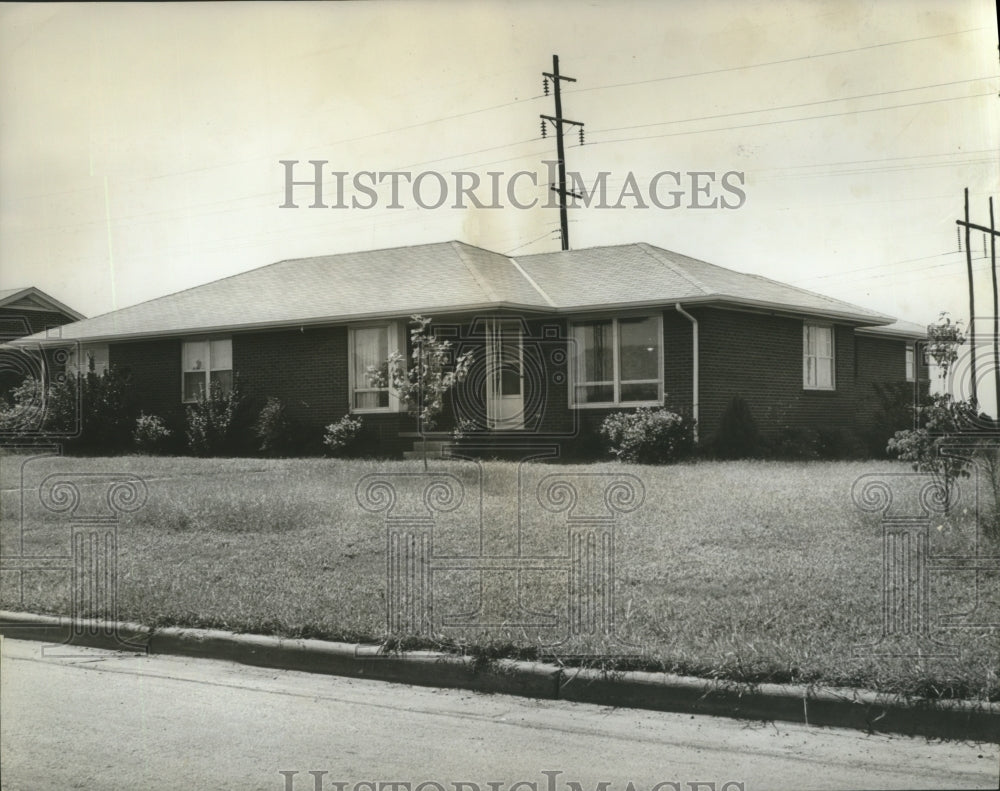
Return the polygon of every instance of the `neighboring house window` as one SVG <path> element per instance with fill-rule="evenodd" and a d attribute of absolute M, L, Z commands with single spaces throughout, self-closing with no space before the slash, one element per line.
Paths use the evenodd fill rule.
<path fill-rule="evenodd" d="M 373 326 L 367 326 L 351 328 L 349 334 L 349 343 L 350 407 L 352 412 L 391 411 L 399 408 L 399 402 L 388 386 L 378 387 L 373 384 L 368 373 L 369 368 L 374 367 L 385 373 L 387 359 L 394 352 L 405 349 L 404 342 L 399 333 L 399 325 L 395 323 Z"/>
<path fill-rule="evenodd" d="M 109 344 L 82 344 L 76 348 L 71 350 L 67 359 L 66 366 L 67 373 L 79 375 L 85 375 L 92 370 L 99 376 L 104 374 L 109 369 Z"/>
<path fill-rule="evenodd" d="M 906 381 L 914 381 L 914 374 L 915 352 L 913 345 L 907 343 L 905 351 L 905 373 Z"/>
<path fill-rule="evenodd" d="M 662 330 L 659 316 L 597 320 L 574 323 L 571 328 L 571 336 L 574 342 L 571 401 L 574 406 L 589 406 L 658 404 L 662 402 Z"/>
<path fill-rule="evenodd" d="M 803 359 L 804 389 L 832 390 L 835 386 L 834 371 L 834 342 L 833 327 L 828 325 L 807 324 L 804 325 L 803 348 L 804 352 Z"/>
<path fill-rule="evenodd" d="M 205 339 L 184 342 L 182 350 L 182 398 L 185 403 L 195 402 L 200 395 L 209 393 L 212 385 L 217 384 L 224 393 L 231 392 L 233 384 L 232 357 L 232 344 L 230 339 Z"/>

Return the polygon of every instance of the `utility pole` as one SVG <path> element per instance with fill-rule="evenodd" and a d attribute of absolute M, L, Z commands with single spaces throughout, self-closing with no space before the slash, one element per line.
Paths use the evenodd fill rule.
<path fill-rule="evenodd" d="M 964 222 L 970 309 L 970 316 L 969 331 L 971 358 L 971 400 L 978 410 L 977 387 L 976 356 L 975 321 L 974 284 L 971 249 L 971 234 L 969 208 L 969 191 L 967 186 L 964 191 Z"/>
<path fill-rule="evenodd" d="M 568 195 L 578 198 L 583 197 L 567 190 L 563 130 L 563 125 L 579 126 L 580 144 L 584 142 L 583 123 L 567 119 L 562 116 L 561 89 L 561 81 L 576 82 L 574 78 L 565 77 L 559 73 L 559 60 L 557 55 L 553 55 L 553 71 L 549 73 L 543 72 L 543 86 L 545 95 L 548 95 L 548 80 L 552 79 L 554 90 L 555 117 L 540 113 L 542 138 L 546 137 L 546 121 L 554 124 L 556 135 L 559 184 L 550 185 L 550 189 L 559 195 L 561 242 L 561 250 L 569 250 L 568 220 L 566 199 Z"/>
<path fill-rule="evenodd" d="M 991 242 L 991 269 L 993 293 L 993 344 L 995 400 L 997 412 L 996 417 L 1000 420 L 1000 303 L 1000 294 L 998 294 L 998 284 L 996 264 L 996 234 L 994 216 L 993 197 L 989 196 L 989 207 Z"/>
<path fill-rule="evenodd" d="M 969 284 L 970 306 L 970 314 L 969 335 L 971 351 L 971 394 L 973 402 L 977 400 L 976 357 L 974 317 L 974 294 L 971 243 L 971 231 L 975 229 L 991 236 L 991 266 L 993 289 L 994 321 L 993 341 L 994 361 L 994 381 L 996 390 L 997 409 L 1000 413 L 1000 303 L 1000 297 L 998 297 L 998 278 L 996 266 L 996 238 L 1000 233 L 995 226 L 992 196 L 989 200 L 990 214 L 990 226 L 987 227 L 970 222 L 969 209 L 969 189 L 965 188 L 964 195 L 965 219 L 956 221 L 957 226 L 965 229 L 965 243 Z"/>

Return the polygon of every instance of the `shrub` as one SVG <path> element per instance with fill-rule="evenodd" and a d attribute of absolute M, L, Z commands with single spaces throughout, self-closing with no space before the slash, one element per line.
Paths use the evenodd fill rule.
<path fill-rule="evenodd" d="M 871 429 L 865 438 L 868 451 L 871 456 L 878 458 L 887 458 L 887 443 L 897 432 L 913 427 L 914 391 L 912 383 L 898 382 L 889 384 L 875 383 L 873 387 L 877 402 L 874 412 Z"/>
<path fill-rule="evenodd" d="M 341 456 L 349 455 L 354 449 L 358 435 L 363 427 L 362 418 L 353 418 L 349 415 L 345 415 L 338 421 L 326 426 L 323 443 L 329 450 L 332 455 Z"/>
<path fill-rule="evenodd" d="M 780 429 L 767 443 L 763 454 L 770 458 L 791 461 L 800 461 L 817 460 L 821 458 L 820 449 L 820 435 L 816 430 L 799 427 L 785 426 Z"/>
<path fill-rule="evenodd" d="M 633 463 L 654 464 L 674 462 L 689 454 L 693 447 L 693 421 L 664 408 L 639 408 L 633 413 L 622 412 L 610 414 L 603 422 L 600 431 L 608 443 L 610 452 L 620 460 Z"/>
<path fill-rule="evenodd" d="M 716 456 L 726 459 L 736 459 L 757 457 L 762 454 L 761 438 L 749 405 L 740 395 L 735 395 L 729 402 L 720 419 L 720 425 L 713 442 L 713 451 Z"/>
<path fill-rule="evenodd" d="M 243 400 L 235 381 L 230 391 L 224 391 L 219 384 L 212 382 L 208 394 L 200 393 L 197 401 L 186 409 L 186 436 L 189 450 L 194 454 L 200 456 L 217 456 L 238 453 L 241 449 L 241 445 L 239 433 Z"/>
<path fill-rule="evenodd" d="M 112 368 L 99 374 L 92 370 L 84 374 L 69 374 L 48 384 L 45 388 L 36 380 L 29 377 L 9 395 L 10 401 L 0 413 L 0 429 L 21 439 L 60 442 L 66 451 L 86 454 L 126 452 L 132 445 L 132 433 L 137 412 L 129 377 L 116 369 Z"/>
<path fill-rule="evenodd" d="M 843 460 L 864 458 L 867 454 L 865 446 L 859 437 L 852 431 L 840 428 L 821 428 L 816 431 L 816 449 L 818 457 L 825 460 Z"/>
<path fill-rule="evenodd" d="M 166 426 L 161 418 L 155 415 L 148 415 L 141 413 L 137 419 L 133 433 L 133 440 L 137 449 L 145 453 L 156 454 L 164 452 L 172 434 L 171 430 Z"/>
<path fill-rule="evenodd" d="M 296 444 L 297 429 L 292 419 L 288 417 L 284 404 L 278 399 L 273 397 L 268 399 L 261 411 L 253 427 L 253 431 L 259 442 L 259 450 L 267 455 L 276 456 L 290 455 Z"/>

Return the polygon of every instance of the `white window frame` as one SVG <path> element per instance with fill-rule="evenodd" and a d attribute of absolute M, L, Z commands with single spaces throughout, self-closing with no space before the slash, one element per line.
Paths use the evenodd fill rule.
<path fill-rule="evenodd" d="M 347 357 L 348 383 L 347 399 L 349 412 L 355 414 L 389 413 L 405 411 L 405 405 L 391 386 L 386 388 L 374 388 L 367 381 L 365 387 L 356 387 L 354 364 L 355 334 L 357 330 L 379 328 L 384 328 L 387 332 L 387 354 L 390 356 L 398 350 L 406 360 L 406 344 L 403 325 L 399 322 L 378 322 L 355 325 L 348 328 L 348 353 Z M 354 406 L 356 392 L 381 392 L 388 391 L 388 406 L 363 408 Z"/>
<path fill-rule="evenodd" d="M 915 380 L 916 358 L 915 348 L 913 344 L 907 342 L 904 353 L 905 357 L 905 378 L 907 382 L 912 382 Z"/>
<path fill-rule="evenodd" d="M 836 391 L 836 348 L 835 329 L 832 324 L 815 322 L 804 322 L 802 339 L 803 343 L 802 350 L 803 372 L 803 386 L 804 390 L 823 391 Z M 828 329 L 830 333 L 830 358 L 821 357 L 817 355 L 808 355 L 808 332 L 810 328 Z M 831 381 L 830 386 L 810 383 L 807 378 L 809 369 L 808 362 L 810 356 L 816 359 L 830 359 Z"/>
<path fill-rule="evenodd" d="M 625 315 L 619 317 L 597 316 L 578 319 L 569 323 L 570 336 L 568 358 L 569 362 L 568 391 L 568 404 L 574 409 L 656 406 L 662 405 L 664 396 L 664 354 L 663 321 L 662 313 L 649 314 Z M 619 326 L 620 319 L 656 319 L 658 346 L 658 373 L 655 382 L 659 388 L 657 400 L 621 401 L 620 343 Z M 612 321 L 612 381 L 586 382 L 578 380 L 576 340 L 572 337 L 575 325 L 590 323 L 597 321 Z M 614 400 L 609 402 L 593 402 L 577 403 L 576 398 L 576 388 L 582 385 L 612 384 L 613 388 Z M 645 384 L 654 383 L 653 378 L 642 380 L 628 380 L 623 384 Z"/>
<path fill-rule="evenodd" d="M 185 404 L 192 404 L 197 403 L 197 399 L 185 399 L 185 388 L 184 384 L 185 374 L 191 373 L 204 372 L 205 380 L 203 392 L 207 395 L 210 391 L 211 381 L 210 377 L 212 372 L 219 371 L 227 371 L 234 372 L 232 361 L 232 336 L 212 336 L 210 337 L 196 337 L 183 339 L 181 353 L 182 360 L 181 371 L 181 401 Z M 184 345 L 189 343 L 205 343 L 207 349 L 205 369 L 185 369 L 184 364 Z M 230 345 L 230 368 L 216 368 L 212 367 L 211 352 L 212 342 L 228 341 Z"/>

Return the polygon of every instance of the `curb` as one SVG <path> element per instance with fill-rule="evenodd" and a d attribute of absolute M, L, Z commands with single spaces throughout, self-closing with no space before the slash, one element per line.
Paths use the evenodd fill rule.
<path fill-rule="evenodd" d="M 16 639 L 117 650 L 226 660 L 247 665 L 426 686 L 455 688 L 544 699 L 557 699 L 600 705 L 855 729 L 864 731 L 982 742 L 1000 743 L 1000 703 L 953 700 L 901 699 L 869 691 L 772 684 L 744 685 L 663 673 L 604 671 L 586 668 L 564 668 L 538 662 L 498 660 L 483 666 L 472 657 L 425 651 L 382 654 L 376 646 L 225 632 L 213 629 L 164 628 L 154 629 L 138 624 L 0 611 L 0 634 Z"/>

